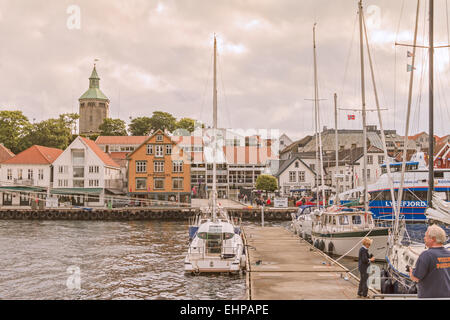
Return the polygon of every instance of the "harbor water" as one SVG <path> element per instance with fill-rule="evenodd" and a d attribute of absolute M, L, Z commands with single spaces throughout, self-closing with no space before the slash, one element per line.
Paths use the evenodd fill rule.
<path fill-rule="evenodd" d="M 184 274 L 184 259 L 188 244 L 188 222 L 173 221 L 127 221 L 121 222 L 99 221 L 61 221 L 0 220 L 0 271 L 0 299 L 196 299 L 217 300 L 246 299 L 245 274 L 237 275 L 221 275 L 193 276 Z M 344 257 L 340 262 L 359 277 L 356 259 Z M 409 230 L 417 237 L 423 234 L 426 227 L 418 225 Z M 281 226 L 289 228 L 290 221 L 282 222 L 266 222 L 266 226 Z M 256 224 L 244 221 L 244 225 Z"/>

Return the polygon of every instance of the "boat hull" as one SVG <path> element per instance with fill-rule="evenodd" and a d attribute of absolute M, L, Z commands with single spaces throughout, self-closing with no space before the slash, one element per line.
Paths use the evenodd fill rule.
<path fill-rule="evenodd" d="M 331 254 L 338 255 L 356 258 L 358 257 L 361 244 L 359 244 L 360 240 L 366 236 L 374 240 L 368 252 L 372 254 L 376 260 L 383 261 L 386 255 L 388 240 L 388 228 L 378 228 L 371 231 L 370 234 L 367 230 L 357 231 L 352 231 L 333 233 L 320 233 L 313 231 L 311 235 L 313 244 L 324 252 Z"/>

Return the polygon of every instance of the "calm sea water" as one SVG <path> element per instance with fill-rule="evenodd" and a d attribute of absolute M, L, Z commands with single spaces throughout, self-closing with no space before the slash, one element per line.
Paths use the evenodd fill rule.
<path fill-rule="evenodd" d="M 245 299 L 245 275 L 230 276 L 226 275 L 193 276 L 184 274 L 183 263 L 188 243 L 188 222 L 147 221 L 116 222 L 88 221 L 40 221 L 0 220 L 0 299 L 208 299 L 217 300 Z M 415 225 L 408 231 L 420 239 L 425 230 L 425 226 Z M 350 258 L 344 258 L 339 261 L 352 271 L 357 265 L 357 260 Z M 266 222 L 266 226 L 282 226 L 288 228 L 290 221 L 275 223 Z M 255 223 L 244 222 L 244 226 Z M 353 273 L 358 274 L 357 268 Z"/>
<path fill-rule="evenodd" d="M 1 221 L 0 222 L 0 299 L 245 299 L 245 275 L 230 276 L 224 275 L 198 276 L 185 275 L 183 270 L 185 253 L 187 249 L 188 227 L 186 223 L 174 222 L 113 222 L 71 221 Z"/>

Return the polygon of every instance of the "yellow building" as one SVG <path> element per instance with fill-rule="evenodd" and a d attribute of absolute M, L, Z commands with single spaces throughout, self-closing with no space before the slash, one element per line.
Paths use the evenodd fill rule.
<path fill-rule="evenodd" d="M 128 195 L 130 196 L 148 199 L 183 202 L 190 202 L 191 196 L 190 183 L 190 164 L 184 156 L 182 148 L 177 148 L 176 143 L 167 135 L 163 131 L 159 130 L 150 136 L 143 143 L 127 156 L 128 164 Z"/>

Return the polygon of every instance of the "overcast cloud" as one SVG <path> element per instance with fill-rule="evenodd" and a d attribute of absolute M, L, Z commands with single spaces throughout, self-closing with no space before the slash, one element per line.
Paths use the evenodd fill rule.
<path fill-rule="evenodd" d="M 129 117 L 150 116 L 154 110 L 168 111 L 178 118 L 191 117 L 210 124 L 212 120 L 212 34 L 217 33 L 219 50 L 219 126 L 231 128 L 275 128 L 296 139 L 313 132 L 312 102 L 304 99 L 313 98 L 313 71 L 312 26 L 317 21 L 317 45 L 320 97 L 325 100 L 320 102 L 322 126 L 334 127 L 333 92 L 337 93 L 339 106 L 357 108 L 361 106 L 360 88 L 359 41 L 356 0 L 224 0 L 220 1 L 194 0 L 108 0 L 13 1 L 0 0 L 0 35 L 2 42 L 0 53 L 0 109 L 20 109 L 31 119 L 38 121 L 67 112 L 78 112 L 78 99 L 88 87 L 88 78 L 96 58 L 101 90 L 110 98 L 110 116 L 128 121 Z M 396 129 L 403 135 L 408 81 L 406 47 L 394 47 L 395 40 L 404 43 L 412 43 L 416 1 L 365 1 L 366 17 L 368 23 L 380 101 L 385 108 L 383 120 L 387 129 Z M 449 49 L 436 49 L 435 133 L 439 135 L 449 134 L 450 112 L 449 107 Z M 411 129 L 414 133 L 428 129 L 428 98 L 426 50 L 417 48 L 417 66 Z M 435 45 L 447 44 L 448 39 L 446 12 L 446 0 L 436 0 Z M 355 121 L 347 120 L 348 111 L 340 111 L 339 128 L 361 128 L 361 117 L 357 112 Z M 67 10 L 72 4 L 80 7 L 80 29 L 68 29 L 68 21 L 72 16 Z M 418 43 L 424 43 L 426 34 L 425 1 L 422 1 Z M 367 108 L 375 107 L 368 63 L 366 68 Z M 369 124 L 378 124 L 376 113 L 369 113 Z"/>

